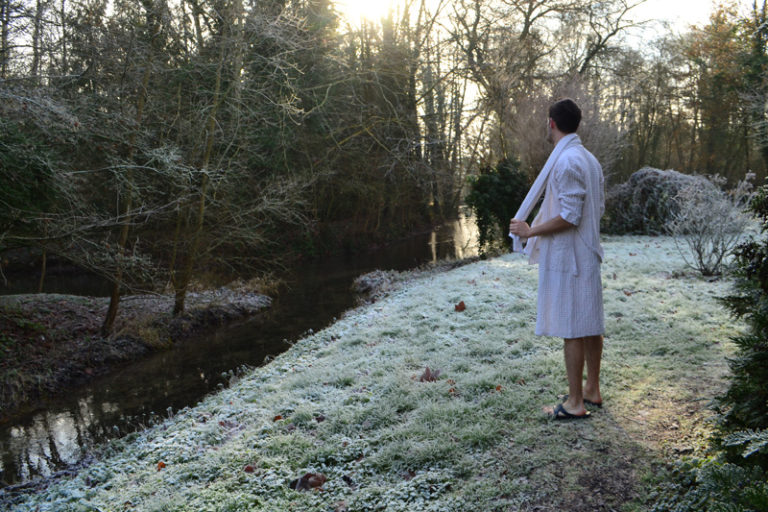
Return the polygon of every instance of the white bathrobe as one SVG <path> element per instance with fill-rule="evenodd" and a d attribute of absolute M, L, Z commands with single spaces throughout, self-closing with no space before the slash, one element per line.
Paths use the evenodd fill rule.
<path fill-rule="evenodd" d="M 529 261 L 539 264 L 539 280 L 536 335 L 572 338 L 604 334 L 602 288 L 600 270 L 603 254 L 599 239 L 600 219 L 604 211 L 604 180 L 601 166 L 595 157 L 578 140 L 563 150 L 556 162 L 547 182 L 544 200 L 533 225 L 549 220 L 558 215 L 577 227 L 537 238 Z"/>

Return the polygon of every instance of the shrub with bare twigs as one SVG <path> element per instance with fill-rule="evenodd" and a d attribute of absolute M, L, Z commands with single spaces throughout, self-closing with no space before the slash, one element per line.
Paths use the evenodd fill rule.
<path fill-rule="evenodd" d="M 692 182 L 679 189 L 674 199 L 678 207 L 666 225 L 667 232 L 673 236 L 679 252 L 688 265 L 707 276 L 717 275 L 721 274 L 725 258 L 737 244 L 750 219 L 749 214 L 745 211 L 753 193 L 752 179 L 755 175 L 750 173 L 733 189 L 727 192 L 721 188 L 725 183 L 725 179 L 718 176 L 708 177 L 712 187 L 704 187 L 697 183 Z"/>

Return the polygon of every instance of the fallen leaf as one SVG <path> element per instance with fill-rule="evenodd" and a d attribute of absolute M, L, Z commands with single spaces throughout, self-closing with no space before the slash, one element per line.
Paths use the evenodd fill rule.
<path fill-rule="evenodd" d="M 157 463 L 157 471 L 161 471 L 163 469 L 167 467 L 165 463 L 161 461 Z"/>
<path fill-rule="evenodd" d="M 273 418 L 273 422 L 274 420 L 275 422 L 283 419 L 283 416 L 281 415 L 277 415 Z"/>
<path fill-rule="evenodd" d="M 495 391 L 500 391 L 502 390 L 502 386 L 501 385 L 497 385 L 495 389 L 497 390 Z"/>
<path fill-rule="evenodd" d="M 526 383 L 526 381 L 522 378 L 520 378 L 517 382 L 517 384 L 521 385 L 525 385 Z"/>
<path fill-rule="evenodd" d="M 456 391 L 454 387 L 452 387 L 449 389 L 449 393 L 454 394 L 455 394 Z"/>
<path fill-rule="evenodd" d="M 630 296 L 634 293 L 632 291 L 628 290 L 624 289 L 626 290 L 623 290 L 623 292 L 626 296 Z"/>
<path fill-rule="evenodd" d="M 254 473 L 255 469 L 252 465 L 246 465 L 244 468 L 244 472 L 249 473 Z"/>
<path fill-rule="evenodd" d="M 437 370 L 433 371 L 427 366 L 425 370 L 419 379 L 420 382 L 433 382 L 437 380 L 442 370 Z"/>
<path fill-rule="evenodd" d="M 460 312 L 462 312 L 466 310 L 466 306 L 464 302 L 465 301 L 462 301 L 455 305 L 455 311 Z"/>
<path fill-rule="evenodd" d="M 325 475 L 318 473 L 306 473 L 305 475 L 298 479 L 292 481 L 289 485 L 289 487 L 297 491 L 313 489 L 318 489 L 326 482 L 327 478 Z"/>
<path fill-rule="evenodd" d="M 447 379 L 446 382 L 450 385 L 454 385 L 455 383 L 456 382 L 452 379 Z"/>

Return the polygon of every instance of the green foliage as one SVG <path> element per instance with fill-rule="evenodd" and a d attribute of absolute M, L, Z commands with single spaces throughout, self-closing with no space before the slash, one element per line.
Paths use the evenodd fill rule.
<path fill-rule="evenodd" d="M 748 430 L 736 432 L 725 437 L 722 442 L 724 446 L 740 447 L 744 446 L 742 456 L 746 458 L 758 453 L 768 453 L 768 430 Z"/>
<path fill-rule="evenodd" d="M 466 203 L 474 212 L 479 233 L 479 244 L 482 253 L 495 243 L 508 243 L 508 228 L 510 219 L 515 215 L 527 192 L 528 186 L 527 177 L 519 168 L 519 161 L 512 159 L 504 159 L 494 167 L 487 167 L 481 170 L 478 176 L 469 179 L 470 192 L 467 196 Z"/>
<path fill-rule="evenodd" d="M 0 125 L 0 233 L 22 223 L 25 216 L 32 212 L 44 211 L 50 207 L 55 190 L 52 172 L 48 164 L 48 153 L 37 140 L 14 124 L 6 122 Z"/>
<path fill-rule="evenodd" d="M 736 293 L 723 299 L 724 304 L 736 317 L 745 318 L 750 328 L 748 333 L 732 338 L 737 347 L 736 355 L 730 360 L 731 380 L 729 388 L 723 396 L 719 397 L 718 404 L 722 414 L 721 431 L 726 434 L 739 430 L 768 428 L 768 237 L 761 240 L 752 239 L 739 245 L 734 252 L 737 270 Z M 768 186 L 763 186 L 757 192 L 749 207 L 762 222 L 762 233 L 768 228 Z"/>
<path fill-rule="evenodd" d="M 765 471 L 758 467 L 744 467 L 730 463 L 724 463 L 715 458 L 682 463 L 677 469 L 676 479 L 664 486 L 662 496 L 656 502 L 652 512 L 754 512 L 768 510 L 768 483 Z"/>

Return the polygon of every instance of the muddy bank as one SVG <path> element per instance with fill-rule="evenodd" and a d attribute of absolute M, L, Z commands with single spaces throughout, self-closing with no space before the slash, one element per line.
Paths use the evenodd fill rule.
<path fill-rule="evenodd" d="M 0 296 L 0 421 L 11 416 L 14 411 L 42 397 L 58 393 L 109 371 L 119 364 L 139 358 L 152 351 L 163 349 L 212 328 L 247 318 L 268 307 L 271 302 L 270 297 L 249 291 L 222 288 L 188 295 L 186 313 L 176 318 L 171 316 L 173 297 L 160 295 L 143 295 L 127 296 L 122 299 L 113 335 L 106 338 L 100 335 L 100 329 L 110 299 L 56 294 L 37 294 Z"/>

